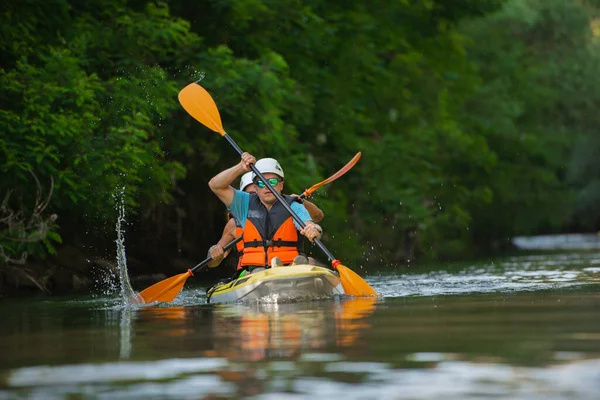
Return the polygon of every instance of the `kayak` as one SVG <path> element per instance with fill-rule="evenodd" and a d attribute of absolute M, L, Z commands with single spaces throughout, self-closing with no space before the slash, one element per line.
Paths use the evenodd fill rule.
<path fill-rule="evenodd" d="M 240 301 L 253 301 L 261 299 L 268 301 L 283 301 L 305 299 L 313 299 L 332 296 L 338 294 L 344 294 L 339 275 L 330 269 L 311 265 L 295 265 L 270 268 L 260 271 L 251 273 L 225 283 L 219 283 L 208 290 L 207 294 L 209 303 L 220 303 Z"/>

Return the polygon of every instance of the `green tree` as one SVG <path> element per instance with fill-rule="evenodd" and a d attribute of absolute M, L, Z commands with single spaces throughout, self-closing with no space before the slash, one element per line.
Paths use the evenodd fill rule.
<path fill-rule="evenodd" d="M 597 94 L 596 73 L 597 57 L 591 43 L 590 12 L 581 3 L 569 0 L 511 0 L 499 12 L 466 25 L 463 32 L 473 40 L 468 49 L 470 59 L 474 61 L 482 78 L 479 87 L 467 104 L 464 122 L 467 129 L 478 132 L 484 136 L 497 161 L 489 176 L 493 200 L 489 205 L 474 203 L 469 207 L 474 213 L 473 236 L 480 248 L 507 242 L 513 235 L 557 231 L 563 227 L 572 209 L 572 195 L 566 177 L 573 144 L 587 135 L 597 118 L 593 108 Z"/>
<path fill-rule="evenodd" d="M 58 221 L 45 231 L 50 239 L 60 241 L 57 228 L 61 223 L 66 225 L 59 233 L 74 240 L 80 235 L 74 233 L 114 219 L 112 193 L 123 186 L 129 206 L 143 205 L 149 207 L 171 200 L 171 183 L 184 175 L 185 169 L 181 163 L 167 158 L 161 123 L 176 107 L 174 100 L 178 86 L 159 64 L 173 55 L 172 48 L 195 39 L 187 30 L 188 26 L 184 21 L 169 18 L 167 6 L 151 3 L 140 12 L 126 9 L 121 1 L 104 2 L 112 7 L 100 8 L 102 21 L 93 19 L 85 3 L 77 3 L 77 10 L 66 1 L 45 2 L 13 2 L 3 13 L 3 19 L 17 21 L 16 27 L 22 30 L 20 36 L 5 25 L 2 46 L 3 67 L 0 71 L 2 90 L 0 122 L 2 129 L 0 140 L 1 175 L 0 193 L 9 195 L 4 211 L 26 217 L 39 214 L 35 200 L 37 186 L 53 182 L 53 193 L 46 211 L 58 216 Z M 18 239 L 30 233 L 16 230 L 3 218 L 1 246 L 10 259 L 23 254 L 24 248 L 13 243 L 26 244 L 30 254 L 45 255 L 44 248 Z M 43 234 L 40 238 L 50 254 L 55 250 Z M 50 9 L 56 18 L 46 18 Z M 142 37 L 148 42 L 139 44 Z"/>

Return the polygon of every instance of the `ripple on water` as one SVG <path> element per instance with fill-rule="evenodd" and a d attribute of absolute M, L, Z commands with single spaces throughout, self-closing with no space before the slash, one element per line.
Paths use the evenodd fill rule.
<path fill-rule="evenodd" d="M 507 262 L 497 262 L 492 264 L 472 266 L 452 273 L 445 271 L 437 271 L 421 274 L 405 274 L 393 276 L 375 277 L 369 277 L 368 280 L 379 294 L 388 297 L 449 295 L 458 294 L 530 291 L 564 288 L 589 284 L 597 284 L 600 280 L 600 267 L 590 266 L 600 263 L 600 254 L 596 253 L 583 253 L 585 254 L 543 255 L 512 257 Z"/>
<path fill-rule="evenodd" d="M 396 369 L 386 363 L 303 358 L 303 363 L 296 364 L 273 361 L 253 366 L 253 375 L 261 381 L 256 398 L 329 398 L 362 399 L 366 398 L 421 399 L 507 398 L 516 399 L 595 399 L 600 390 L 600 359 L 583 359 L 584 355 L 574 352 L 556 352 L 554 364 L 544 367 L 517 366 L 483 361 L 479 362 L 459 360 L 457 354 L 431 353 L 407 354 L 406 359 L 422 365 L 422 368 Z M 235 396 L 239 387 L 222 379 L 223 373 L 239 371 L 239 367 L 223 359 L 209 358 L 173 359 L 148 362 L 118 362 L 99 365 L 85 364 L 79 365 L 32 367 L 17 369 L 9 373 L 7 384 L 15 393 L 24 394 L 34 398 L 63 398 L 68 395 L 91 393 L 98 399 L 151 397 L 159 393 L 164 398 L 202 397 L 210 395 Z M 0 389 L 0 397 L 9 392 Z M 316 377 L 313 371 L 320 371 Z"/>

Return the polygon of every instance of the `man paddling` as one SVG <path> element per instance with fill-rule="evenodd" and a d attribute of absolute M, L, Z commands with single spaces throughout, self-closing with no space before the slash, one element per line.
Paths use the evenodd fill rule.
<path fill-rule="evenodd" d="M 220 240 L 214 245 L 209 248 L 208 256 L 212 258 L 212 261 L 208 263 L 208 267 L 211 268 L 218 267 L 231 250 L 225 251 L 224 246 L 229 243 L 237 237 L 244 233 L 237 219 L 229 213 L 229 220 L 225 226 Z M 245 172 L 240 181 L 240 190 L 247 193 L 256 193 L 255 186 L 252 180 L 253 172 Z M 236 249 L 240 255 L 240 259 L 238 261 L 238 269 L 240 268 L 241 256 L 243 252 L 243 242 L 241 241 L 236 244 Z"/>
<path fill-rule="evenodd" d="M 271 158 L 261 159 L 258 163 L 252 154 L 243 153 L 241 160 L 238 164 L 218 174 L 210 180 L 209 187 L 227 207 L 238 221 L 243 231 L 244 252 L 241 258 L 240 267 L 252 271 L 258 267 L 269 267 L 273 264 L 278 265 L 280 259 L 282 264 L 301 263 L 306 263 L 306 258 L 303 254 L 303 240 L 299 235 L 303 235 L 311 241 L 315 238 L 321 238 L 322 230 L 320 226 L 313 222 L 305 206 L 297 201 L 298 196 L 283 196 L 293 210 L 305 224 L 305 228 L 301 228 L 292 218 L 285 208 L 265 185 L 269 185 L 280 194 L 284 185 L 284 171 L 276 160 Z M 256 177 L 253 180 L 256 191 L 254 195 L 239 190 L 235 190 L 231 185 L 234 180 L 244 173 L 251 170 L 250 164 L 255 164 L 256 168 L 260 171 L 268 182 L 263 182 Z"/>
<path fill-rule="evenodd" d="M 230 212 L 230 218 L 224 228 L 221 238 L 215 245 L 211 246 L 208 252 L 208 256 L 213 260 L 207 265 L 211 268 L 217 267 L 227 257 L 231 250 L 224 251 L 224 246 L 243 234 L 243 230 L 240 224 L 235 217 L 232 217 Z M 253 172 L 249 171 L 242 175 L 240 182 L 240 190 L 247 193 L 256 193 L 256 186 L 253 181 Z M 303 203 L 308 211 L 313 222 L 318 223 L 324 218 L 324 214 L 320 208 L 308 200 L 304 200 Z M 237 270 L 241 269 L 241 257 L 243 253 L 244 245 L 242 241 L 236 243 L 236 249 L 239 255 Z M 309 263 L 314 265 L 314 260 L 309 257 Z M 260 159 L 257 163 L 261 163 Z M 297 196 L 293 194 L 291 196 Z"/>

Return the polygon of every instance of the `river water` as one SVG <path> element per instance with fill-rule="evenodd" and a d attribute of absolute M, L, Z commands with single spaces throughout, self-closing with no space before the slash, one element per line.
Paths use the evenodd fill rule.
<path fill-rule="evenodd" d="M 377 299 L 337 298 L 294 303 L 206 304 L 204 289 L 192 277 L 173 304 L 145 307 L 126 305 L 120 296 L 93 296 L 68 298 L 8 299 L 0 300 L 0 399 L 215 399 L 238 398 L 271 399 L 600 399 L 600 250 L 517 256 L 491 262 L 429 270 L 426 266 L 412 272 L 380 270 L 366 279 L 382 296 Z"/>

